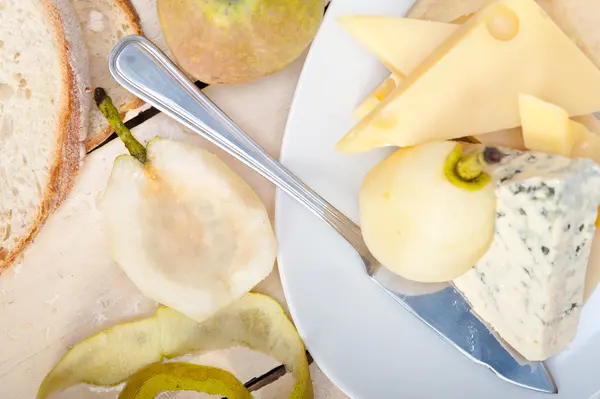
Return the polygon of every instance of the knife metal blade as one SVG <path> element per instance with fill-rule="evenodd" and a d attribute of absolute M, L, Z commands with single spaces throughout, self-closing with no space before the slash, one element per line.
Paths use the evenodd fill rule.
<path fill-rule="evenodd" d="M 499 377 L 507 381 L 525 388 L 547 393 L 558 393 L 557 388 L 552 377 L 543 362 L 532 362 L 524 364 L 519 363 L 497 339 L 482 321 L 474 315 L 469 304 L 459 292 L 451 285 L 441 287 L 437 285 L 433 287 L 434 292 L 411 295 L 398 292 L 397 280 L 386 268 L 381 268 L 372 275 L 372 280 L 394 299 L 436 332 L 449 343 L 470 359 L 489 368 Z M 401 291 L 406 292 L 406 286 Z"/>

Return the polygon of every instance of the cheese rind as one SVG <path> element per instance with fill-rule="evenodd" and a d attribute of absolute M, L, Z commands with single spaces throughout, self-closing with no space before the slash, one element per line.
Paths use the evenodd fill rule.
<path fill-rule="evenodd" d="M 554 23 L 533 0 L 501 0 L 492 3 L 473 16 L 431 54 L 383 101 L 351 130 L 337 145 L 338 150 L 346 152 L 358 152 L 389 145 L 408 146 L 431 141 L 452 139 L 468 135 L 475 135 L 520 126 L 518 93 L 527 93 L 561 106 L 572 116 L 592 113 L 600 109 L 600 71 L 585 55 Z M 489 23 L 499 17 L 503 18 L 513 12 L 518 19 L 518 24 L 507 24 L 518 30 L 514 38 L 497 28 L 503 24 Z"/>
<path fill-rule="evenodd" d="M 582 303 L 587 263 L 595 229 L 594 224 L 597 214 L 597 205 L 600 201 L 600 166 L 587 159 L 571 159 L 557 155 L 511 152 L 494 171 L 492 176 L 496 183 L 497 206 L 494 239 L 489 249 L 471 270 L 453 281 L 455 286 L 470 302 L 474 311 L 506 341 L 529 360 L 544 360 L 566 347 L 575 335 Z"/>

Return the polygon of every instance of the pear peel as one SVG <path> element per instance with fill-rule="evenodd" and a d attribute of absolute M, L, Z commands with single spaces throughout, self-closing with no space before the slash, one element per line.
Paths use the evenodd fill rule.
<path fill-rule="evenodd" d="M 126 385 L 119 395 L 119 399 L 152 399 L 162 392 L 183 390 L 201 392 L 213 395 L 225 396 L 229 399 L 252 399 L 251 394 L 240 381 L 227 371 L 213 367 L 184 363 L 168 363 L 164 364 L 153 364 L 141 370 L 129 379 Z"/>
<path fill-rule="evenodd" d="M 313 390 L 304 345 L 295 328 L 277 302 L 271 298 L 261 294 L 249 293 L 203 322 L 199 323 L 168 307 L 159 307 L 153 317 L 115 326 L 90 337 L 76 345 L 57 363 L 44 380 L 38 392 L 37 399 L 46 399 L 52 394 L 81 383 L 102 386 L 116 386 L 127 380 L 148 365 L 186 354 L 224 349 L 233 346 L 244 346 L 264 353 L 283 363 L 296 379 L 290 399 L 313 399 Z M 213 373 L 206 369 L 207 374 L 205 380 L 228 381 L 224 374 Z"/>
<path fill-rule="evenodd" d="M 261 200 L 248 184 L 213 154 L 201 148 L 162 138 L 155 138 L 146 146 L 147 161 L 143 164 L 130 155 L 120 156 L 115 162 L 104 196 L 102 209 L 112 256 L 133 282 L 147 297 L 177 310 L 198 321 L 202 321 L 249 291 L 271 272 L 275 261 L 277 245 L 267 212 Z"/>

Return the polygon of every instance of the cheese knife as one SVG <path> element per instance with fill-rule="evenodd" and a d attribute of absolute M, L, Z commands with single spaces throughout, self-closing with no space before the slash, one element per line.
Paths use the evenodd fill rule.
<path fill-rule="evenodd" d="M 154 44 L 141 36 L 133 35 L 123 38 L 112 51 L 109 62 L 110 71 L 117 82 L 140 98 L 207 139 L 262 175 L 282 190 L 302 204 L 337 231 L 356 250 L 363 262 L 366 273 L 365 278 L 369 278 L 406 309 L 421 320 L 465 356 L 491 370 L 499 377 L 509 382 L 528 389 L 549 393 L 558 393 L 551 375 L 542 362 L 520 364 L 472 312 L 468 302 L 451 286 L 440 287 L 436 292 L 406 293 L 411 291 L 411 283 L 390 272 L 380 264 L 368 250 L 358 226 L 301 181 L 291 172 L 272 157 L 255 142 L 189 80 L 187 76 Z"/>

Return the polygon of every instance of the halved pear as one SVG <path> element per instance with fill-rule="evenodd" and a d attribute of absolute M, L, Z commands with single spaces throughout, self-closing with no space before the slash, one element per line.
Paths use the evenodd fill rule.
<path fill-rule="evenodd" d="M 272 271 L 276 255 L 276 242 L 265 206 L 249 185 L 213 154 L 199 147 L 156 137 L 147 145 L 147 161 L 143 164 L 131 156 L 123 155 L 116 160 L 104 196 L 102 208 L 113 258 L 146 297 L 173 308 L 198 321 L 204 320 L 250 290 Z"/>
<path fill-rule="evenodd" d="M 493 237 L 495 214 L 495 198 L 493 184 L 488 183 L 479 190 L 473 191 L 458 187 L 450 182 L 443 173 L 446 160 L 458 143 L 445 141 L 432 143 L 400 149 L 372 169 L 367 175 L 360 190 L 359 201 L 361 227 L 366 244 L 375 257 L 391 271 L 407 279 L 422 282 L 439 282 L 450 281 L 470 269 L 488 249 Z"/>

